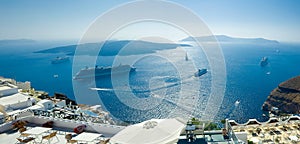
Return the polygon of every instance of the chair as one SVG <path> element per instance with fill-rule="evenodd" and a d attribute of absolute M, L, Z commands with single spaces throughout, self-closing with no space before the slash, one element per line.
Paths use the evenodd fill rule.
<path fill-rule="evenodd" d="M 21 143 L 27 143 L 33 140 L 34 142 L 35 138 L 31 137 L 29 137 L 25 139 L 15 138 Z"/>
<path fill-rule="evenodd" d="M 57 131 L 53 132 L 48 135 L 42 137 L 42 139 L 41 144 L 43 140 L 48 140 L 48 143 L 50 144 L 50 140 L 54 137 L 56 137 L 59 142 L 58 136 L 57 138 L 56 134 L 57 136 Z"/>
<path fill-rule="evenodd" d="M 14 130 L 15 129 L 19 129 L 23 127 L 27 124 L 29 123 L 26 121 L 16 121 L 16 122 L 12 124 Z"/>
<path fill-rule="evenodd" d="M 107 144 L 108 143 L 110 139 L 105 139 L 107 140 L 102 140 L 97 144 Z"/>
<path fill-rule="evenodd" d="M 31 134 L 22 133 L 27 130 L 25 127 L 23 127 L 19 129 L 20 135 L 21 133 L 20 137 L 27 137 Z"/>
<path fill-rule="evenodd" d="M 20 134 L 21 133 L 27 130 L 25 129 L 27 128 L 23 127 L 19 129 Z"/>
<path fill-rule="evenodd" d="M 67 134 L 65 137 L 65 138 L 67 141 L 67 143 L 72 143 L 70 144 L 77 143 L 77 141 L 76 140 L 72 140 L 72 135 L 71 134 Z"/>

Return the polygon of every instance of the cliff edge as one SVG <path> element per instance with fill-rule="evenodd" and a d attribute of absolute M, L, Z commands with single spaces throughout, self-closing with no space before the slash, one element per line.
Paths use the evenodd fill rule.
<path fill-rule="evenodd" d="M 279 84 L 279 86 L 272 91 L 265 102 L 264 103 L 262 107 L 263 110 L 270 111 L 278 108 L 278 111 L 285 113 L 289 113 L 298 114 L 300 113 L 300 76 L 297 76 Z"/>

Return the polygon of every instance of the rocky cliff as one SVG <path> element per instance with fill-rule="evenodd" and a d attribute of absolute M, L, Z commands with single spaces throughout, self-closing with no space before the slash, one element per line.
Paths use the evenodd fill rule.
<path fill-rule="evenodd" d="M 272 107 L 277 107 L 280 112 L 287 113 L 299 114 L 300 112 L 300 76 L 297 76 L 282 83 L 276 88 L 272 91 L 265 102 L 262 107 L 263 110 L 268 110 L 268 111 L 272 110 Z"/>

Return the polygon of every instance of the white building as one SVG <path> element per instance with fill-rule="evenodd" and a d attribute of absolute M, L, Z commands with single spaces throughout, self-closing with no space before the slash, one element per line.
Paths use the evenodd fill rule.
<path fill-rule="evenodd" d="M 35 101 L 35 99 L 34 99 L 29 96 L 19 93 L 18 90 L 17 86 L 7 83 L 3 83 L 5 84 L 0 85 L 0 105 L 1 105 L 5 108 L 3 109 L 7 112 L 12 111 L 19 109 L 23 109 L 32 106 L 32 102 L 33 104 Z"/>
<path fill-rule="evenodd" d="M 6 110 L 11 110 L 22 109 L 32 106 L 33 101 L 35 101 L 35 100 L 28 96 L 26 96 L 20 93 L 17 93 L 15 94 L 3 97 L 0 98 L 0 105 L 2 105 L 6 107 Z"/>
<path fill-rule="evenodd" d="M 0 83 L 6 83 L 4 82 L 12 83 L 10 84 L 16 85 L 16 80 L 8 78 L 5 78 L 0 76 Z"/>
<path fill-rule="evenodd" d="M 26 90 L 30 90 L 31 88 L 31 83 L 28 81 L 24 82 L 17 82 L 16 84 L 19 89 Z"/>
<path fill-rule="evenodd" d="M 12 87 L 8 85 L 4 85 L 0 86 L 0 98 L 3 97 L 11 95 L 18 93 L 18 88 L 16 87 Z"/>
<path fill-rule="evenodd" d="M 49 110 L 53 108 L 53 101 L 45 99 L 40 101 L 35 105 L 27 108 L 27 109 L 36 110 L 43 110 L 44 111 Z"/>
<path fill-rule="evenodd" d="M 4 123 L 5 121 L 5 116 L 1 111 L 0 113 L 0 124 Z"/>

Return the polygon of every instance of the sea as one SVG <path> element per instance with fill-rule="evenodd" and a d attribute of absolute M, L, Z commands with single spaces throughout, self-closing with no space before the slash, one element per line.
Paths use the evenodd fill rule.
<path fill-rule="evenodd" d="M 77 100 L 83 103 L 93 105 L 99 104 L 115 118 L 127 122 L 138 122 L 153 118 L 163 118 L 175 116 L 190 116 L 191 112 L 194 117 L 201 117 L 205 108 L 211 106 L 206 104 L 212 90 L 211 77 L 209 62 L 205 59 L 205 55 L 201 50 L 198 52 L 188 48 L 183 51 L 177 50 L 178 55 L 170 56 L 172 58 L 182 56 L 177 65 L 186 61 L 184 57 L 187 51 L 189 58 L 200 62 L 195 66 L 208 69 L 208 73 L 196 79 L 193 75 L 182 74 L 178 68 L 174 63 L 172 59 L 166 59 L 160 55 L 170 54 L 170 51 L 162 51 L 140 59 L 132 65 L 137 68 L 135 72 L 128 75 L 129 79 L 120 84 L 115 85 L 111 77 L 78 81 L 73 81 L 74 71 L 73 61 L 74 57 L 70 56 L 70 61 L 58 64 L 51 64 L 51 60 L 58 56 L 65 56 L 65 53 L 35 53 L 36 51 L 64 45 L 75 44 L 71 42 L 55 42 L 43 41 L 27 44 L 8 44 L 0 45 L 0 76 L 16 79 L 18 81 L 30 81 L 32 86 L 36 90 L 40 90 L 45 91 L 52 95 L 56 92 L 65 94 L 71 99 Z M 220 45 L 224 56 L 226 71 L 226 79 L 224 96 L 220 104 L 219 109 L 214 109 L 216 114 L 213 120 L 218 121 L 225 118 L 233 119 L 240 123 L 244 123 L 251 118 L 255 118 L 261 121 L 266 121 L 267 119 L 263 114 L 261 107 L 272 90 L 278 86 L 278 84 L 291 78 L 300 75 L 300 45 L 287 43 L 273 44 L 235 44 L 225 43 Z M 96 59 L 97 65 L 104 66 L 111 66 L 116 57 L 112 56 L 104 56 Z M 269 60 L 269 64 L 265 68 L 259 65 L 261 59 L 266 56 Z M 86 61 L 93 60 L 88 56 L 80 56 Z M 77 71 L 85 66 L 80 64 L 75 66 Z M 189 64 L 183 64 L 185 69 L 189 70 Z M 97 94 L 97 98 L 89 96 L 94 94 Z M 117 81 L 122 81 L 122 78 L 117 77 Z M 196 68 L 191 68 L 190 71 L 194 72 Z"/>

